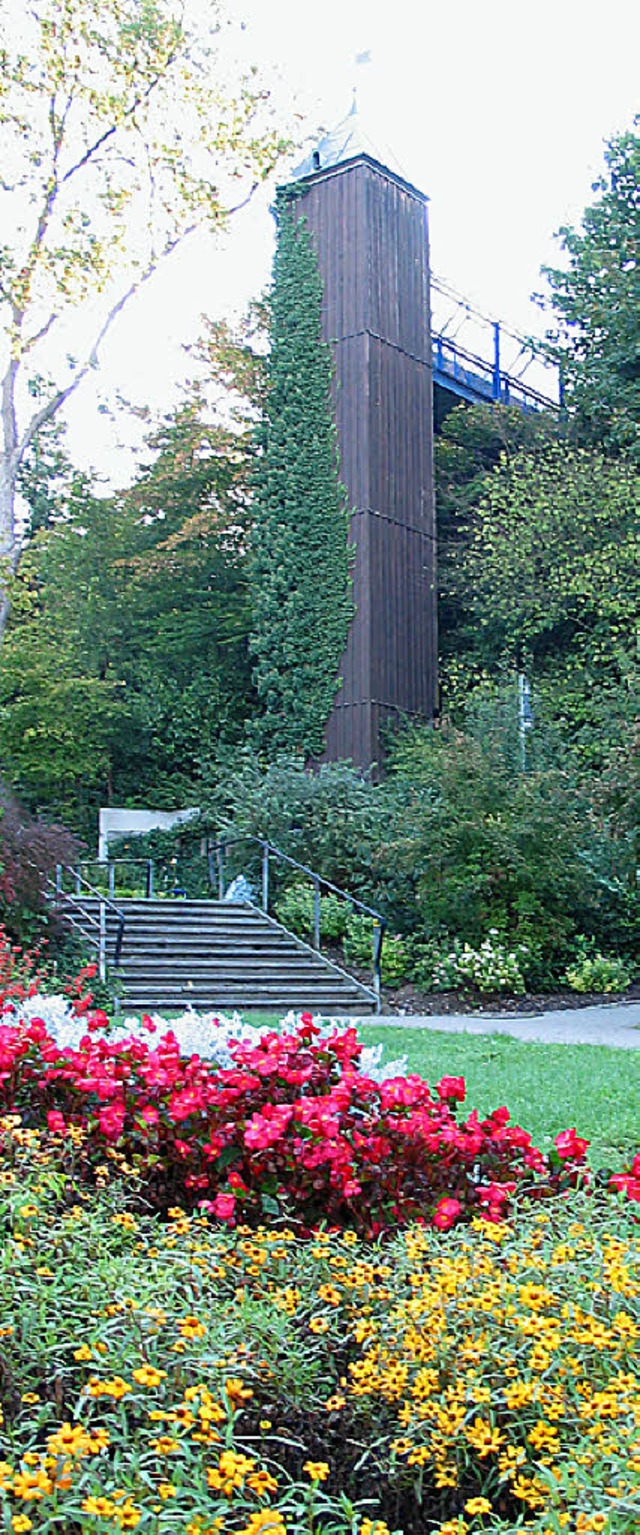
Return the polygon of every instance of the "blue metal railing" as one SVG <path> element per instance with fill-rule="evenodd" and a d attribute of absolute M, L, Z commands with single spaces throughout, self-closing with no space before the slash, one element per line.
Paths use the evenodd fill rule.
<path fill-rule="evenodd" d="M 505 371 L 500 366 L 498 341 L 493 363 L 463 347 L 443 334 L 435 334 L 432 339 L 434 383 L 472 402 L 490 402 L 516 406 L 524 411 L 559 410 L 560 403 Z"/>

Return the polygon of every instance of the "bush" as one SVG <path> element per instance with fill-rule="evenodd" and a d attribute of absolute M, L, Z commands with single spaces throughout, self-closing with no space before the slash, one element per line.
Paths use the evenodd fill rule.
<path fill-rule="evenodd" d="M 527 980 L 550 982 L 565 970 L 575 929 L 587 926 L 597 903 L 596 883 L 582 856 L 585 839 L 585 812 L 577 792 L 562 772 L 543 764 L 523 773 L 518 758 L 517 717 L 513 700 L 508 697 L 470 719 L 464 732 L 445 720 L 438 730 L 414 727 L 397 738 L 386 791 L 393 807 L 387 819 L 386 910 L 402 912 L 402 924 L 439 940 L 455 938 L 477 951 L 491 929 L 497 929 L 507 953 L 522 945 L 529 949 Z"/>
<path fill-rule="evenodd" d="M 47 888 L 59 863 L 73 863 L 78 859 L 81 845 L 76 837 L 63 826 L 46 823 L 27 814 L 6 788 L 0 788 L 0 919 L 14 940 L 23 945 L 32 943 L 46 934 L 50 937 L 59 937 L 58 930 L 51 920 L 46 898 Z"/>
<path fill-rule="evenodd" d="M 521 967 L 527 951 L 520 946 L 517 950 L 508 950 L 505 945 L 501 944 L 496 930 L 492 930 L 477 950 L 456 940 L 451 949 L 433 969 L 434 990 L 445 990 L 457 986 L 465 988 L 470 986 L 483 994 L 504 993 L 519 995 L 525 992 L 525 984 Z"/>
<path fill-rule="evenodd" d="M 567 967 L 566 979 L 571 989 L 579 993 L 614 993 L 624 991 L 631 981 L 631 969 L 619 956 L 607 956 L 597 951 L 589 952 L 588 947 L 582 947 L 574 964 Z"/>
<path fill-rule="evenodd" d="M 314 892 L 308 885 L 294 884 L 287 889 L 283 895 L 278 898 L 275 909 L 278 920 L 287 928 L 299 937 L 308 941 L 314 930 Z M 334 895 L 320 896 L 320 939 L 336 943 L 343 938 L 348 926 L 350 911 L 349 904 Z"/>

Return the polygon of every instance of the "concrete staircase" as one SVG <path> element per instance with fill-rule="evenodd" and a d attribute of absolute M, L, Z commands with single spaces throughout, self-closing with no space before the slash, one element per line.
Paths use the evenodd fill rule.
<path fill-rule="evenodd" d="M 325 959 L 260 910 L 248 904 L 215 901 L 175 899 L 155 900 L 118 899 L 117 904 L 125 918 L 120 970 L 123 982 L 122 1007 L 128 1010 L 180 1010 L 189 1005 L 202 1010 L 280 1010 L 308 1008 L 316 1012 L 365 1014 L 376 1010 L 375 992 Z M 80 907 L 95 918 L 99 907 L 97 898 L 87 896 L 73 902 L 76 921 Z M 112 961 L 115 942 L 115 915 L 107 909 L 107 959 Z"/>

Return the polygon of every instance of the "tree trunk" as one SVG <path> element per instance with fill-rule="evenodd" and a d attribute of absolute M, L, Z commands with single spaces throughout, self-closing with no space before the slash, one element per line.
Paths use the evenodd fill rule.
<path fill-rule="evenodd" d="M 0 645 L 3 638 L 8 618 L 10 605 L 9 589 L 11 577 L 16 573 L 19 552 L 16 534 L 15 515 L 16 483 L 20 460 L 15 409 L 15 384 L 17 365 L 12 360 L 2 382 L 2 417 L 3 449 L 0 459 Z"/>

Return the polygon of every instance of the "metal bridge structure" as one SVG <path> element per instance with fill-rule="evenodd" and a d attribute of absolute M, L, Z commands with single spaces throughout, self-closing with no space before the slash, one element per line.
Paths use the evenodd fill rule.
<path fill-rule="evenodd" d="M 558 369 L 542 356 L 532 341 L 483 314 L 446 282 L 431 274 L 433 380 L 436 430 L 450 408 L 457 402 L 500 404 L 514 406 L 525 412 L 558 411 L 563 407 L 562 379 Z"/>

